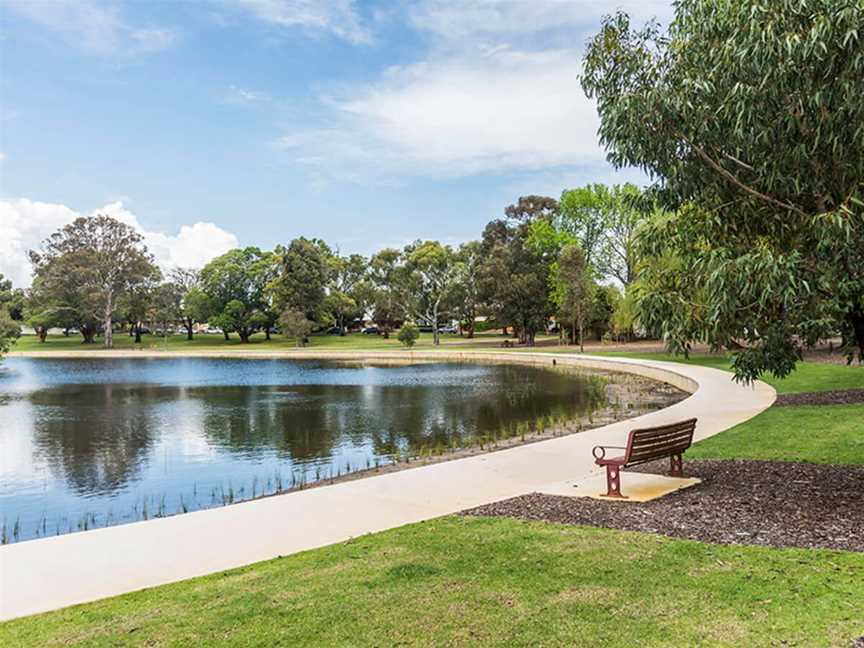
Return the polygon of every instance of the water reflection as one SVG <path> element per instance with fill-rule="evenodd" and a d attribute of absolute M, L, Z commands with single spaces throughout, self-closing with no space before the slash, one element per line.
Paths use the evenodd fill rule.
<path fill-rule="evenodd" d="M 156 425 L 153 420 L 158 410 L 155 406 L 161 396 L 159 387 L 143 386 L 135 388 L 107 384 L 99 386 L 72 386 L 64 389 L 52 388 L 27 394 L 33 415 L 28 423 L 32 426 L 35 452 L 57 479 L 65 482 L 69 488 L 84 496 L 110 494 L 137 477 L 148 458 Z"/>
<path fill-rule="evenodd" d="M 458 448 L 542 418 L 586 416 L 607 405 L 603 379 L 521 366 L 442 363 L 395 367 L 363 367 L 320 362 L 194 359 L 126 360 L 44 360 L 11 358 L 0 372 L 0 501 L 5 541 L 203 508 L 276 491 L 432 449 Z"/>

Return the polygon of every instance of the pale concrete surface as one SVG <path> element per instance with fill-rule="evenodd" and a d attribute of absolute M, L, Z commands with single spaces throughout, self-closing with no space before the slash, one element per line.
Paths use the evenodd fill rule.
<path fill-rule="evenodd" d="M 709 368 L 664 362 L 549 353 L 423 352 L 384 352 L 380 353 L 289 354 L 294 357 L 467 360 L 519 362 L 583 366 L 628 372 L 663 380 L 696 393 L 679 403 L 660 411 L 585 432 L 485 454 L 249 502 L 187 514 L 19 543 L 0 547 L 0 620 L 54 609 L 236 567 L 455 512 L 475 506 L 531 492 L 554 483 L 590 476 L 594 467 L 591 449 L 599 443 L 622 445 L 633 426 L 657 425 L 698 416 L 695 439 L 703 439 L 748 419 L 770 406 L 777 396 L 772 388 L 762 382 L 746 388 L 733 382 L 729 373 Z"/>
<path fill-rule="evenodd" d="M 538 488 L 537 492 L 544 494 L 574 497 L 586 497 L 625 504 L 629 502 L 647 502 L 700 483 L 702 479 L 694 478 L 675 478 L 663 475 L 629 472 L 625 470 L 620 471 L 621 481 L 621 491 L 625 498 L 606 498 L 607 486 L 605 468 L 601 473 L 593 474 L 581 480 L 568 480 L 551 484 Z"/>

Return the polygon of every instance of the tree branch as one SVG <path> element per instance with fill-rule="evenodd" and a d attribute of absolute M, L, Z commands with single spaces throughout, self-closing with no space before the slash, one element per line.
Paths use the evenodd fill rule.
<path fill-rule="evenodd" d="M 784 202 L 761 192 L 748 185 L 724 168 L 710 156 L 700 147 L 694 143 L 682 133 L 678 130 L 678 135 L 698 154 L 701 159 L 719 174 L 730 182 L 744 191 L 766 202 L 795 212 L 805 217 L 809 216 L 808 214 L 796 206 L 790 203 Z"/>

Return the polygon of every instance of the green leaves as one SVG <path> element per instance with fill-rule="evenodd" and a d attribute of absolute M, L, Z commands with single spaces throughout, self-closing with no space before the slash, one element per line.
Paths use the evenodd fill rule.
<path fill-rule="evenodd" d="M 11 345 L 20 335 L 21 331 L 19 323 L 13 320 L 9 314 L 8 310 L 4 307 L 0 306 L 0 359 L 10 349 Z"/>
<path fill-rule="evenodd" d="M 658 180 L 656 193 L 666 208 L 677 212 L 673 218 L 657 218 L 639 237 L 646 271 L 638 293 L 642 323 L 665 338 L 672 349 L 685 351 L 694 340 L 716 347 L 745 347 L 735 355 L 737 376 L 749 380 L 768 370 L 780 375 L 791 371 L 801 346 L 840 333 L 848 350 L 864 358 L 864 204 L 864 146 L 864 104 L 861 100 L 861 80 L 864 76 L 864 46 L 857 32 L 864 20 L 864 4 L 857 1 L 742 0 L 738 2 L 683 0 L 676 5 L 676 16 L 665 35 L 653 23 L 635 31 L 623 13 L 607 18 L 586 51 L 582 83 L 587 95 L 596 99 L 601 119 L 600 135 L 614 164 L 638 166 Z"/>

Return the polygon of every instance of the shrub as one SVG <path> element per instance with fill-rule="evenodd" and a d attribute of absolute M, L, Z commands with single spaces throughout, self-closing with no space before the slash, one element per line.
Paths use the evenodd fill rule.
<path fill-rule="evenodd" d="M 412 322 L 405 322 L 398 331 L 397 338 L 402 344 L 409 348 L 413 347 L 419 336 L 419 328 Z"/>

